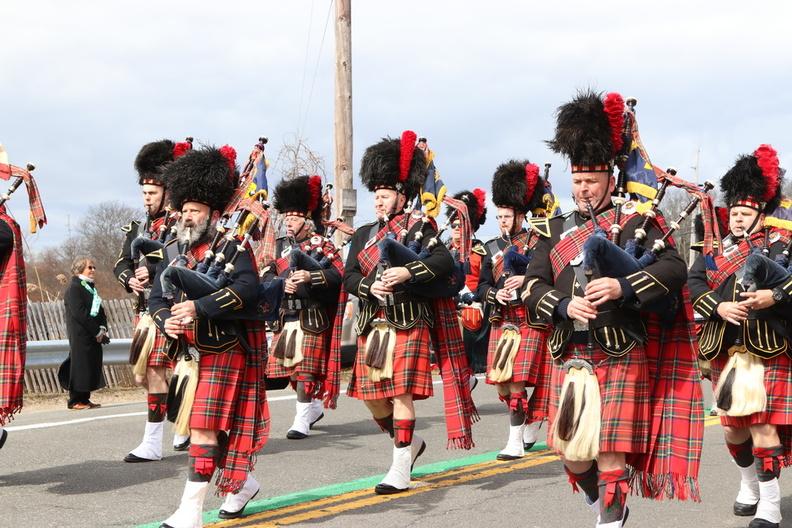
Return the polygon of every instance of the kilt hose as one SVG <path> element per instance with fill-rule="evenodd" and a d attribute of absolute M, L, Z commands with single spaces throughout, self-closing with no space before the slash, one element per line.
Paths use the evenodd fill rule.
<path fill-rule="evenodd" d="M 784 451 L 783 466 L 792 466 L 792 360 L 785 354 L 781 354 L 771 359 L 762 359 L 765 368 L 764 381 L 767 397 L 766 411 L 741 417 L 720 416 L 722 426 L 728 426 L 738 428 L 747 428 L 752 425 L 763 424 L 771 424 L 776 426 Z M 719 378 L 729 359 L 728 353 L 724 350 L 711 361 L 711 376 L 713 391 L 717 385 Z"/>
<path fill-rule="evenodd" d="M 228 450 L 223 454 L 218 466 L 217 487 L 220 494 L 239 492 L 249 472 L 253 470 L 256 455 L 264 446 L 268 438 L 270 419 L 264 382 L 266 356 L 267 352 L 266 335 L 263 324 L 247 323 L 246 341 L 250 349 L 247 353 L 241 346 L 222 354 L 202 354 L 199 363 L 199 378 L 190 419 L 190 428 L 220 431 L 228 431 Z"/>
<path fill-rule="evenodd" d="M 520 346 L 514 360 L 513 371 L 511 382 L 516 383 L 525 383 L 527 387 L 534 387 L 534 392 L 531 398 L 527 415 L 527 419 L 529 423 L 547 418 L 550 393 L 551 371 L 551 360 L 546 350 L 547 331 L 536 329 L 528 325 L 526 309 L 524 305 L 501 307 L 502 320 L 492 323 L 488 347 L 487 362 L 487 372 L 486 383 L 496 385 L 489 378 L 489 374 L 492 369 L 498 342 L 503 332 L 503 324 L 512 324 L 519 327 L 521 336 Z"/>
<path fill-rule="evenodd" d="M 620 358 L 608 357 L 598 346 L 590 358 L 585 345 L 570 345 L 560 361 L 552 361 L 552 375 L 549 411 L 549 422 L 551 427 L 558 411 L 560 394 L 565 375 L 562 365 L 563 361 L 574 357 L 585 359 L 594 365 L 599 387 L 601 400 L 601 415 L 600 452 L 645 453 L 648 448 L 651 410 L 647 360 L 643 348 L 639 346 Z M 548 444 L 552 444 L 552 439 L 549 434 Z"/>
<path fill-rule="evenodd" d="M 373 382 L 368 379 L 365 361 L 366 336 L 358 336 L 358 346 L 355 364 L 347 391 L 347 395 L 362 400 L 373 400 L 390 398 L 405 394 L 412 394 L 414 399 L 424 399 L 433 395 L 432 376 L 430 364 L 430 347 L 431 339 L 429 326 L 423 320 L 419 320 L 410 330 L 396 330 L 396 341 L 394 351 L 393 378 Z"/>
<path fill-rule="evenodd" d="M 299 364 L 288 367 L 279 364 L 276 358 L 270 358 L 267 365 L 267 378 L 279 378 L 290 377 L 294 374 L 312 374 L 317 379 L 324 376 L 327 366 L 327 357 L 333 329 L 331 327 L 319 334 L 303 331 L 303 345 L 302 349 L 303 359 Z M 274 351 L 278 339 L 282 336 L 282 331 L 273 335 L 272 347 Z"/>

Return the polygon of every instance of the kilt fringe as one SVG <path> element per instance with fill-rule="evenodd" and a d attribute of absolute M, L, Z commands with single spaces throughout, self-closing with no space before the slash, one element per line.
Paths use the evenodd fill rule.
<path fill-rule="evenodd" d="M 691 500 L 695 502 L 701 502 L 701 497 L 697 479 L 696 478 L 678 474 L 653 474 L 642 471 L 634 470 L 630 481 L 631 494 L 646 498 L 652 498 L 661 502 L 665 498 L 675 498 L 679 500 Z"/>

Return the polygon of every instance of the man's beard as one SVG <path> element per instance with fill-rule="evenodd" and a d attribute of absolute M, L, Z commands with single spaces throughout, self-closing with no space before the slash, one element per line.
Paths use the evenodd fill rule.
<path fill-rule="evenodd" d="M 180 220 L 177 224 L 176 235 L 180 243 L 188 242 L 188 246 L 192 246 L 203 239 L 208 233 L 210 224 L 209 217 L 207 217 L 201 222 L 196 224 L 192 224 L 188 227 L 184 225 L 184 222 Z"/>

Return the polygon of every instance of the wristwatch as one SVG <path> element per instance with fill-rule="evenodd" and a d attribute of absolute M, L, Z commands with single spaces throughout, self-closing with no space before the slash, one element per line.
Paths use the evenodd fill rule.
<path fill-rule="evenodd" d="M 773 300 L 777 303 L 787 301 L 788 297 L 785 291 L 778 287 L 772 289 L 772 296 Z"/>

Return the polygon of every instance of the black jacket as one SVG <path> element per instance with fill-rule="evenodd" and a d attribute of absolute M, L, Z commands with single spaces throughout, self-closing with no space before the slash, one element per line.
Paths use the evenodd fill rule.
<path fill-rule="evenodd" d="M 90 315 L 93 296 L 81 283 L 81 278 L 74 276 L 64 293 L 64 299 L 66 310 L 66 324 L 69 338 L 71 366 L 69 388 L 74 391 L 87 392 L 101 388 L 106 385 L 102 371 L 103 357 L 102 345 L 95 340 L 100 332 L 100 327 L 107 327 L 107 321 L 103 307 L 100 307 L 99 313 L 95 316 Z"/>
<path fill-rule="evenodd" d="M 630 351 L 636 344 L 645 342 L 646 330 L 641 317 L 641 311 L 648 309 L 654 301 L 678 294 L 684 286 L 687 276 L 685 263 L 674 248 L 669 248 L 661 252 L 657 261 L 642 270 L 632 274 L 617 275 L 623 291 L 623 300 L 607 302 L 599 306 L 597 318 L 593 322 L 597 342 L 604 351 L 612 355 L 621 355 Z M 566 309 L 573 294 L 583 297 L 583 291 L 575 274 L 574 267 L 568 264 L 554 279 L 550 256 L 551 249 L 560 241 L 562 232 L 591 221 L 575 211 L 549 220 L 550 236 L 541 238 L 536 246 L 526 274 L 525 284 L 529 291 L 526 302 L 531 318 L 555 325 L 547 344 L 551 353 L 557 358 L 576 334 L 573 321 L 567 319 Z M 620 238 L 621 248 L 634 236 L 635 231 L 643 222 L 643 216 L 634 214 L 624 225 Z M 647 231 L 645 247 L 651 247 L 652 242 L 663 234 L 653 221 Z M 603 276 L 595 270 L 593 279 Z"/>

